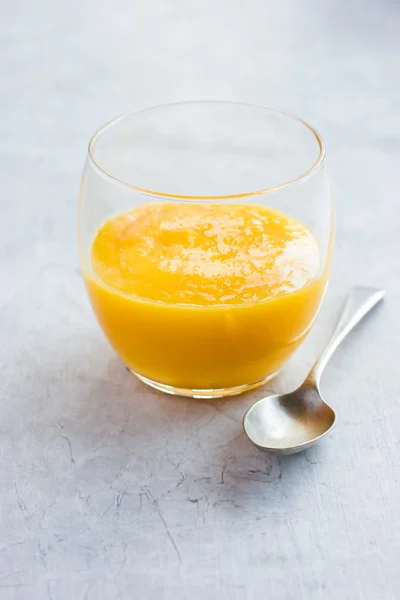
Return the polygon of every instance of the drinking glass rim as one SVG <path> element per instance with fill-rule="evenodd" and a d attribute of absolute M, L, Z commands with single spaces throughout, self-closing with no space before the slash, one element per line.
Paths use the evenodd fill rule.
<path fill-rule="evenodd" d="M 290 186 L 304 182 L 317 173 L 324 162 L 326 155 L 325 143 L 317 130 L 301 118 L 272 107 L 242 102 L 219 100 L 190 100 L 154 105 L 146 108 L 129 111 L 109 121 L 96 130 L 90 140 L 88 148 L 88 156 L 93 168 L 103 177 L 115 184 L 147 196 L 171 199 L 191 201 L 233 200 L 252 197 L 277 191 Z M 212 104 L 244 106 L 244 107 L 262 109 L 293 120 L 303 125 L 314 136 L 319 148 L 319 155 L 311 167 L 297 177 L 274 186 L 253 191 L 236 194 L 222 195 L 184 195 L 147 189 L 129 183 L 118 178 L 107 171 L 99 164 L 94 155 L 94 149 L 96 142 L 102 134 L 113 127 L 119 122 L 132 115 L 139 115 L 148 111 L 186 105 L 191 104 Z"/>

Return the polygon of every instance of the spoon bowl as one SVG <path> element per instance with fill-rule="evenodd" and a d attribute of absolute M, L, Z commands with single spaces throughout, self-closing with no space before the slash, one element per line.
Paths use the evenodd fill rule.
<path fill-rule="evenodd" d="M 331 356 L 340 343 L 361 320 L 381 301 L 385 294 L 384 290 L 362 286 L 352 288 L 350 292 L 338 323 L 325 349 L 311 370 L 304 383 L 296 390 L 287 394 L 269 396 L 258 401 L 245 414 L 243 420 L 244 431 L 249 438 L 259 449 L 282 454 L 292 454 L 306 449 L 319 440 L 331 430 L 335 422 L 335 412 L 323 399 L 320 393 L 320 381 L 322 373 Z"/>
<path fill-rule="evenodd" d="M 246 413 L 243 420 L 243 426 L 247 435 L 256 446 L 260 449 L 282 454 L 292 454 L 304 450 L 331 430 L 335 422 L 335 412 L 320 396 L 316 390 L 311 388 L 300 388 L 288 394 L 272 396 L 262 399 L 253 405 Z"/>

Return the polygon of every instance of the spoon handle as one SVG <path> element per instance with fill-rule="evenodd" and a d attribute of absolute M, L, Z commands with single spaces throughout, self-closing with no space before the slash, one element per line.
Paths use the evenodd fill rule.
<path fill-rule="evenodd" d="M 325 349 L 312 368 L 303 385 L 319 388 L 320 379 L 324 369 L 335 350 L 344 339 L 350 332 L 366 315 L 377 304 L 382 300 L 385 294 L 384 290 L 371 287 L 358 286 L 351 289 L 336 327 Z"/>

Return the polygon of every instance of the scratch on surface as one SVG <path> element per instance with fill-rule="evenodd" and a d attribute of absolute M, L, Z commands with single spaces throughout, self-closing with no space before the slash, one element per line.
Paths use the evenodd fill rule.
<path fill-rule="evenodd" d="M 192 498 L 188 496 L 186 499 L 188 502 L 196 505 L 197 515 L 198 518 L 200 515 L 200 503 L 202 500 L 206 500 L 206 498 L 207 497 L 203 496 L 196 498 Z M 204 523 L 204 518 L 203 521 Z"/>
<path fill-rule="evenodd" d="M 219 413 L 223 416 L 232 421 L 236 423 L 240 423 L 241 421 L 238 419 L 229 414 L 224 411 L 218 406 L 215 403 L 211 402 L 204 401 L 207 405 L 212 407 L 215 411 Z"/>
<path fill-rule="evenodd" d="M 187 462 L 193 460 L 194 456 L 190 456 L 199 448 L 193 448 L 184 456 L 178 461 L 176 462 L 172 459 L 169 453 L 168 444 L 165 449 L 164 456 L 167 460 L 174 468 L 175 471 L 179 470 L 179 469 L 182 464 Z"/>
<path fill-rule="evenodd" d="M 46 566 L 46 549 L 41 546 L 40 541 L 37 545 L 37 548 L 40 560 L 42 563 L 45 568 Z"/>
<path fill-rule="evenodd" d="M 67 444 L 69 449 L 70 461 L 72 466 L 75 467 L 75 460 L 73 456 L 71 443 L 69 439 L 66 435 L 62 435 L 61 438 L 65 440 Z"/>
<path fill-rule="evenodd" d="M 160 519 L 163 524 L 164 528 L 178 559 L 180 565 L 182 561 L 181 555 L 178 547 L 171 533 L 167 523 L 158 504 L 158 500 L 156 500 L 148 488 L 147 491 L 143 491 L 148 499 L 155 508 L 158 515 Z"/>
<path fill-rule="evenodd" d="M 207 476 L 204 476 L 193 480 L 193 484 L 194 483 L 202 481 L 206 481 L 204 482 L 209 483 L 211 482 L 211 477 Z"/>
<path fill-rule="evenodd" d="M 51 582 L 47 583 L 47 591 L 48 599 L 50 600 L 54 600 L 54 597 L 51 590 L 51 583 L 49 583 Z"/>
<path fill-rule="evenodd" d="M 110 487 L 107 483 L 106 485 L 102 486 L 100 489 L 85 496 L 82 493 L 80 489 L 77 489 L 77 495 L 78 499 L 84 502 L 88 505 L 89 505 L 89 500 L 93 497 L 91 496 L 96 496 L 98 495 L 106 489 Z M 86 464 L 91 461 L 85 461 L 84 465 L 85 464 Z"/>
<path fill-rule="evenodd" d="M 304 453 L 304 457 L 306 462 L 311 465 L 316 465 L 321 464 L 321 461 L 316 460 L 312 460 L 312 458 L 310 454 L 312 452 L 314 455 L 314 452 L 309 450 Z"/>
<path fill-rule="evenodd" d="M 127 544 L 123 542 L 121 543 L 121 547 L 123 551 L 123 558 L 120 564 L 119 573 L 121 575 L 124 569 L 127 562 Z"/>
<path fill-rule="evenodd" d="M 105 510 L 102 515 L 102 517 L 104 517 L 114 504 L 116 501 L 116 497 L 114 494 L 113 499 L 106 509 Z"/>
<path fill-rule="evenodd" d="M 234 509 L 239 509 L 243 507 L 241 505 L 236 503 L 235 501 L 230 499 L 225 499 L 227 500 L 220 500 L 216 501 L 213 503 L 213 507 L 218 507 L 218 506 L 223 504 L 227 504 L 231 505 Z"/>
<path fill-rule="evenodd" d="M 172 459 L 170 456 L 168 446 L 168 441 L 165 448 L 165 452 L 164 455 L 169 463 L 176 469 L 178 468 L 178 464 L 174 461 Z"/>
<path fill-rule="evenodd" d="M 240 433 L 236 434 L 233 438 L 229 439 L 226 443 L 219 445 L 218 447 L 222 449 L 228 447 L 232 446 L 239 438 L 243 438 L 244 437 L 244 433 L 241 431 Z"/>
<path fill-rule="evenodd" d="M 224 485 L 225 481 L 224 480 L 225 472 L 227 468 L 227 460 L 225 460 L 222 466 L 222 468 L 220 478 L 220 484 L 223 485 Z"/>
<path fill-rule="evenodd" d="M 206 516 L 207 517 L 210 504 L 207 498 L 205 498 L 205 506 L 202 517 L 202 523 L 204 524 L 206 520 Z"/>
<path fill-rule="evenodd" d="M 141 513 L 143 504 L 143 492 L 140 492 L 139 495 L 139 514 Z"/>
<path fill-rule="evenodd" d="M 162 499 L 163 499 L 168 496 L 172 491 L 177 489 L 182 485 L 186 478 L 186 473 L 179 471 L 179 472 L 181 476 L 180 480 L 172 487 L 167 491 L 165 492 L 155 499 L 157 502 Z"/>
<path fill-rule="evenodd" d="M 33 567 L 29 567 L 31 568 L 19 569 L 15 571 L 3 573 L 0 577 L 0 580 L 3 580 L 9 577 L 13 577 L 13 576 L 22 574 L 32 570 Z M 0 587 L 4 587 L 16 585 L 23 585 L 21 584 L 1 584 Z"/>
<path fill-rule="evenodd" d="M 176 489 L 182 485 L 186 478 L 186 474 L 184 472 L 180 472 L 181 476 L 181 477 L 180 481 L 176 484 L 175 489 Z"/>
<path fill-rule="evenodd" d="M 0 552 L 2 552 L 6 550 L 15 546 L 22 545 L 26 543 L 25 539 L 24 541 L 17 541 L 9 543 L 3 544 L 0 548 Z"/>
<path fill-rule="evenodd" d="M 55 500 L 49 504 L 43 511 L 42 515 L 41 520 L 43 520 L 47 514 L 47 513 L 52 506 L 56 503 L 56 500 Z"/>
<path fill-rule="evenodd" d="M 177 467 L 178 468 L 183 464 L 189 461 L 192 461 L 197 456 L 191 456 L 194 452 L 198 451 L 198 448 L 196 447 L 194 448 L 193 448 L 178 462 Z"/>
<path fill-rule="evenodd" d="M 116 499 L 116 510 L 114 514 L 114 517 L 119 517 L 121 505 L 124 497 L 127 493 L 127 487 L 125 487 L 125 489 L 119 492 Z"/>
<path fill-rule="evenodd" d="M 30 515 L 23 499 L 19 493 L 18 489 L 16 484 L 14 484 L 17 501 L 19 507 L 25 519 L 25 520 L 30 521 Z"/>
<path fill-rule="evenodd" d="M 89 598 L 89 594 L 92 589 L 96 583 L 96 581 L 92 581 L 88 587 L 83 597 L 83 600 L 88 600 Z"/>

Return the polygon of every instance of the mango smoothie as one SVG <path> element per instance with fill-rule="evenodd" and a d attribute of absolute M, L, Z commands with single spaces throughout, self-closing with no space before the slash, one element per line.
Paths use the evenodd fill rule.
<path fill-rule="evenodd" d="M 320 273 L 320 256 L 318 244 L 309 230 L 295 219 L 267 207 L 249 204 L 207 204 L 164 202 L 146 204 L 110 219 L 101 226 L 94 239 L 91 252 L 91 270 L 85 273 L 86 284 L 95 313 L 109 341 L 129 368 L 139 376 L 154 383 L 187 390 L 220 390 L 259 383 L 276 374 L 306 336 L 317 314 L 326 287 L 326 273 Z"/>

